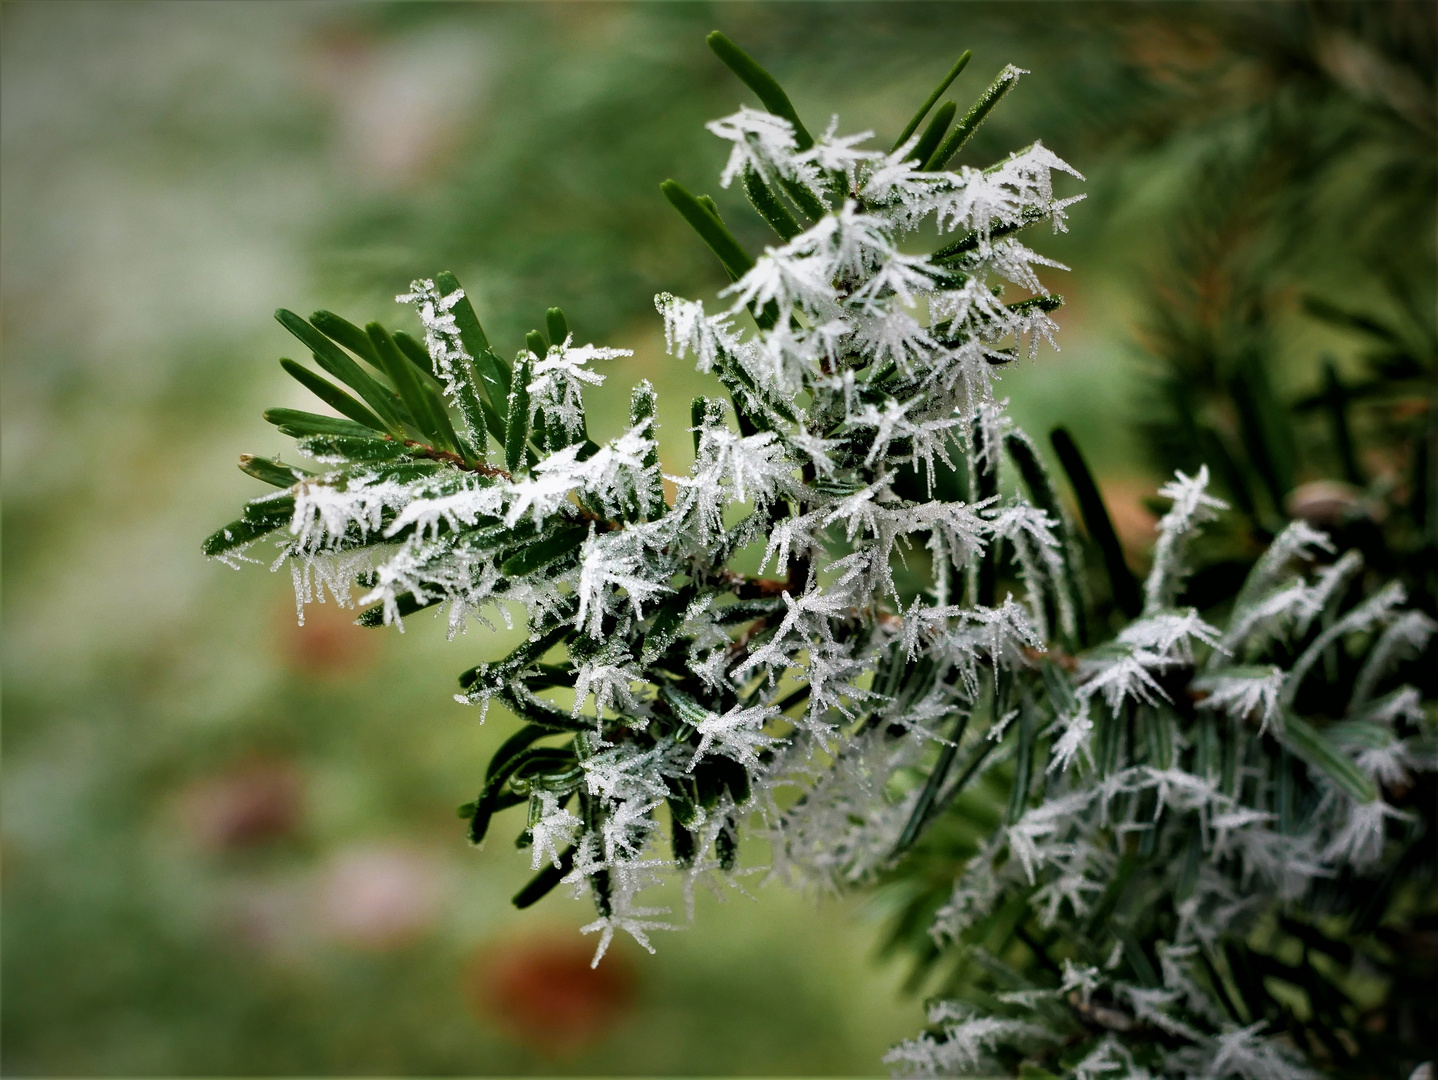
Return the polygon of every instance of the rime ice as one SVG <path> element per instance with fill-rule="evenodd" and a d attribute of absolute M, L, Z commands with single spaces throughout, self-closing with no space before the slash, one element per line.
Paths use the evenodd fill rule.
<path fill-rule="evenodd" d="M 1072 199 L 1054 196 L 1054 174 L 1080 175 L 1039 142 L 989 167 L 926 172 L 906 157 L 914 141 L 887 155 L 831 128 L 802 153 L 789 120 L 744 107 L 708 128 L 732 146 L 720 183 L 767 186 L 816 212 L 709 302 L 658 295 L 668 353 L 714 376 L 727 394 L 693 403 L 694 463 L 665 500 L 652 386 L 635 386 L 627 428 L 602 446 L 589 439 L 583 391 L 604 379 L 595 365 L 630 353 L 564 338 L 520 355 L 507 399 L 482 387 L 458 320 L 465 294 L 420 279 L 400 298 L 419 314 L 436 385 L 464 420 L 465 454 L 384 436 L 309 436 L 300 447 L 327 468 L 259 501 L 213 543 L 225 558 L 269 534 L 295 577 L 297 599 L 374 605 L 368 618 L 393 624 L 425 607 L 447 606 L 452 634 L 474 619 L 524 609 L 530 638 L 508 657 L 467 671 L 460 700 L 484 707 L 496 699 L 523 721 L 466 811 L 477 843 L 498 811 L 525 803 L 536 889 L 563 882 L 596 905 L 597 962 L 621 931 L 646 948 L 671 911 L 641 897 L 667 879 L 737 888 L 740 837 L 765 837 L 775 878 L 831 890 L 877 880 L 971 784 L 1008 784 L 1011 804 L 961 868 L 929 931 L 1008 980 L 985 1009 L 936 1003 L 929 1032 L 896 1048 L 887 1060 L 912 1073 L 996 1072 L 1025 1056 L 1088 1040 L 1070 1075 L 1302 1077 L 1302 1064 L 1263 1022 L 1237 1026 L 1219 1006 L 1201 969 L 1207 951 L 1259 924 L 1269 897 L 1300 903 L 1322 881 L 1379 867 L 1402 816 L 1383 793 L 1435 764 L 1411 730 L 1429 722 L 1415 688 L 1390 686 L 1396 666 L 1426 650 L 1436 627 L 1392 584 L 1356 606 L 1343 607 L 1363 561 L 1301 522 L 1277 535 L 1220 623 L 1182 605 L 1192 542 L 1226 507 L 1209 489 L 1208 468 L 1170 480 L 1140 615 L 1112 633 L 1085 598 L 1075 531 L 994 387 L 1004 368 L 1053 340 L 1056 304 L 1039 273 L 1062 268 L 1017 239 L 1040 222 L 1062 231 Z M 968 934 L 1016 909 L 1080 942 L 1092 962 L 1064 958 L 1043 984 L 1021 985 Z M 1134 851 L 1155 852 L 1153 890 L 1174 903 L 1173 932 L 1153 945 L 1159 971 L 1095 912 Z M 1331 738 L 1297 714 L 1305 681 L 1343 641 L 1368 642 L 1354 692 Z M 1266 749 L 1277 745 L 1306 771 L 1320 797 L 1296 826 Z M 775 580 L 737 573 L 734 558 L 758 549 Z M 911 233 L 937 229 L 940 248 L 916 255 Z M 551 701 L 552 688 L 573 689 L 573 705 Z"/>

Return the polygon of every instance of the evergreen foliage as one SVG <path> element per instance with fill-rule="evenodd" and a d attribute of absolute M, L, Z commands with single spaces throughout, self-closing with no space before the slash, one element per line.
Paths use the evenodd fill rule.
<path fill-rule="evenodd" d="M 964 957 L 928 1032 L 892 1051 L 895 1065 L 924 1073 L 1042 1070 L 1070 1075 L 1295 1077 L 1370 1054 L 1352 950 L 1324 919 L 1370 934 L 1427 858 L 1422 820 L 1401 799 L 1436 764 L 1433 725 L 1403 666 L 1426 652 L 1434 620 L 1407 604 L 1403 583 L 1369 581 L 1362 555 L 1301 520 L 1275 526 L 1228 604 L 1194 606 L 1190 580 L 1197 537 L 1226 511 L 1204 465 L 1174 474 L 1149 575 L 1133 581 L 1079 450 L 1062 431 L 1052 440 L 1107 573 L 1100 583 L 1036 446 L 1007 419 L 995 376 L 1052 339 L 1057 298 L 1037 274 L 1056 265 L 1021 240 L 1040 222 L 1061 230 L 1073 198 L 1054 195 L 1054 172 L 1083 178 L 1038 141 L 983 169 L 950 162 L 1024 72 L 1004 66 L 967 110 L 939 100 L 969 60 L 962 57 L 889 152 L 864 148 L 871 135 L 811 134 L 774 78 L 720 33 L 709 44 L 762 103 L 707 125 L 732 147 L 720 184 L 739 184 L 778 240 L 756 257 L 741 247 L 709 198 L 668 180 L 662 190 L 731 277 L 718 305 L 659 295 L 670 355 L 713 375 L 725 394 L 693 401 L 694 466 L 683 476 L 661 475 L 651 386 L 634 387 L 627 431 L 601 446 L 589 437 L 582 391 L 621 350 L 580 343 L 557 308 L 507 362 L 451 274 L 417 281 L 399 299 L 417 310 L 425 341 L 324 313 L 276 315 L 335 383 L 287 359 L 284 368 L 344 418 L 278 408 L 265 414 L 316 468 L 243 457 L 244 471 L 275 487 L 205 543 L 206 554 L 237 563 L 272 542 L 303 606 L 327 593 L 378 626 L 445 604 L 451 630 L 521 604 L 530 637 L 508 657 L 463 673 L 460 698 L 484 709 L 496 699 L 521 720 L 460 812 L 478 845 L 505 809 L 527 808 L 519 839 L 537 875 L 513 900 L 523 908 L 564 883 L 595 904 L 596 964 L 618 931 L 644 944 L 670 913 L 641 895 L 668 874 L 692 888 L 732 884 L 743 839 L 767 840 L 774 876 L 834 889 L 937 870 L 942 905 L 910 904 L 907 929 Z M 776 577 L 740 574 L 733 565 L 754 550 Z M 1297 958 L 1273 946 L 1283 936 L 1301 943 Z"/>
<path fill-rule="evenodd" d="M 1353 601 L 1373 597 L 1396 578 L 1423 620 L 1438 614 L 1432 479 L 1435 366 L 1433 200 L 1438 130 L 1431 105 L 1435 40 L 1432 9 L 1398 3 L 1378 6 L 1321 5 L 1212 12 L 1206 28 L 1223 47 L 1208 67 L 1196 62 L 1164 117 L 1150 118 L 1166 137 L 1151 149 L 1188 175 L 1168 258 L 1149 278 L 1143 344 L 1151 362 L 1139 393 L 1138 424 L 1155 463 L 1165 471 L 1213 466 L 1215 489 L 1232 507 L 1190 550 L 1194 570 L 1182 598 L 1216 621 L 1242 605 L 1244 585 L 1291 518 L 1323 531 L 1348 562 Z M 1283 911 L 1246 940 L 1255 1010 L 1333 1075 L 1405 1075 L 1425 1055 L 1438 1014 L 1438 969 L 1430 943 L 1438 922 L 1438 794 L 1431 771 L 1381 781 L 1388 803 L 1411 817 L 1401 856 L 1378 881 L 1355 874 L 1318 882 L 1301 906 Z M 916 954 L 923 973 L 947 957 L 923 932 L 969 849 L 940 843 L 892 873 L 886 893 L 900 907 L 891 942 Z M 1343 705 L 1369 693 L 1361 665 L 1333 658 L 1303 699 L 1304 710 L 1342 728 Z M 1097 489 L 1075 476 L 1075 492 L 1104 561 L 1113 605 L 1126 613 L 1135 601 L 1123 553 L 1102 519 Z M 1435 668 L 1419 644 L 1403 672 L 1419 701 L 1433 701 Z M 1351 361 L 1303 345 L 1315 323 L 1358 344 Z M 1056 446 L 1066 464 L 1076 452 L 1059 439 Z"/>

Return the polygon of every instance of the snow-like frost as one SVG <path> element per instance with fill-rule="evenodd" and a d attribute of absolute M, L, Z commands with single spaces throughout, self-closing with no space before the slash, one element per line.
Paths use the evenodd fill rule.
<path fill-rule="evenodd" d="M 297 602 L 373 603 L 386 623 L 424 606 L 446 605 L 452 633 L 472 618 L 527 616 L 530 641 L 508 660 L 478 666 L 459 699 L 482 707 L 495 698 L 543 731 L 573 739 L 529 789 L 531 862 L 598 902 L 596 964 L 620 932 L 647 947 L 670 913 L 641 895 L 677 871 L 690 911 L 696 883 L 740 887 L 732 844 L 746 828 L 769 841 L 772 877 L 834 889 L 874 880 L 965 784 L 1024 782 L 1001 824 L 980 838 L 929 929 L 934 941 L 968 950 L 966 964 L 1003 973 L 986 1012 L 940 1003 L 929 1016 L 933 1030 L 894 1049 L 889 1063 L 923 1075 L 990 1070 L 1087 1039 L 1069 1072 L 1080 1080 L 1181 1076 L 1304 1077 L 1304 1066 L 1258 1024 L 1235 1028 L 1194 972 L 1197 957 L 1249 932 L 1275 901 L 1300 906 L 1320 879 L 1378 872 L 1401 814 L 1380 797 L 1358 802 L 1291 747 L 1317 792 L 1295 824 L 1270 766 L 1307 681 L 1340 648 L 1364 652 L 1344 720 L 1311 725 L 1354 770 L 1391 789 L 1434 767 L 1430 722 L 1417 689 L 1389 685 L 1429 647 L 1436 626 L 1393 584 L 1348 607 L 1364 562 L 1309 525 L 1293 522 L 1271 541 L 1224 618 L 1179 608 L 1193 537 L 1226 508 L 1209 490 L 1208 468 L 1169 480 L 1141 614 L 1110 634 L 1083 597 L 1075 537 L 1046 494 L 1000 480 L 1018 439 L 994 382 L 1056 333 L 1047 271 L 1065 269 L 1025 244 L 1016 230 L 1043 222 L 1061 232 L 1074 199 L 1054 196 L 1054 173 L 1080 174 L 1038 142 L 985 168 L 922 171 L 907 145 L 885 154 L 833 124 L 803 152 L 789 120 L 747 107 L 708 126 L 730 149 L 720 183 L 761 184 L 805 213 L 801 232 L 766 249 L 713 303 L 658 295 L 668 353 L 717 378 L 729 395 L 694 402 L 692 468 L 662 476 L 652 387 L 637 387 L 627 427 L 601 446 L 589 441 L 583 392 L 604 380 L 595 363 L 631 353 L 567 339 L 526 357 L 530 421 L 544 420 L 544 437 L 501 470 L 487 441 L 508 403 L 482 401 L 477 372 L 454 315 L 465 295 L 420 278 L 398 299 L 416 308 L 434 370 L 479 460 L 374 438 L 359 461 L 319 439 L 308 444 L 327 470 L 250 504 L 248 515 L 277 523 L 278 560 L 293 571 Z M 1065 935 L 1093 916 L 1125 857 L 1144 848 L 1184 874 L 1171 939 L 1152 942 L 1163 985 L 1137 976 L 1103 926 L 1087 942 L 1102 967 L 1067 959 L 1029 986 L 964 936 L 1018 897 L 1044 930 Z M 909 234 L 923 223 L 945 234 L 938 252 L 918 254 Z M 736 556 L 761 551 L 764 579 L 735 572 Z M 967 473 L 967 496 L 944 488 L 949 469 Z M 547 700 L 556 682 L 574 688 L 573 706 Z M 658 849 L 666 817 L 676 846 Z M 1023 73 L 1006 67 L 994 93 Z"/>

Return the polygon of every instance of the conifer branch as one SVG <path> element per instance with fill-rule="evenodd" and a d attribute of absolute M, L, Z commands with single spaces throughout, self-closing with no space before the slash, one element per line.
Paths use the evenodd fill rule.
<path fill-rule="evenodd" d="M 496 605 L 521 605 L 530 632 L 509 655 L 463 673 L 458 698 L 485 711 L 496 701 L 519 722 L 460 811 L 475 844 L 514 806 L 535 877 L 513 899 L 526 908 L 564 883 L 595 904 L 596 963 L 619 932 L 647 947 L 665 912 L 640 898 L 668 872 L 686 884 L 731 882 L 751 839 L 764 840 L 776 876 L 841 890 L 909 877 L 913 932 L 927 954 L 964 957 L 926 1033 L 893 1049 L 889 1062 L 921 1074 L 1010 1071 L 1020 1061 L 1033 1074 L 1308 1077 L 1336 1006 L 1314 991 L 1311 1045 L 1285 1041 L 1263 1025 L 1290 1012 L 1265 980 L 1305 980 L 1276 931 L 1321 893 L 1352 916 L 1414 856 L 1406 792 L 1430 783 L 1437 758 L 1432 707 L 1407 679 L 1438 627 L 1396 581 L 1364 594 L 1363 557 L 1302 520 L 1280 529 L 1225 604 L 1189 607 L 1203 531 L 1228 512 L 1203 464 L 1166 482 L 1151 569 L 1141 584 L 1129 568 L 1095 478 L 1063 428 L 1052 439 L 1089 536 L 1080 539 L 1036 446 L 1011 423 L 995 372 L 1053 340 L 1058 303 L 1038 274 L 1058 267 L 1017 240 L 1035 222 L 1065 223 L 1054 179 L 1079 173 L 1037 141 L 986 169 L 943 170 L 1020 74 L 1008 66 L 954 130 L 944 106 L 916 145 L 911 136 L 968 58 L 967 52 L 887 154 L 833 128 L 814 139 L 773 77 L 721 34 L 709 44 L 763 102 L 708 125 L 731 149 L 720 184 L 737 181 L 783 244 L 751 258 L 707 199 L 668 180 L 662 192 L 719 258 L 730 283 L 709 301 L 657 296 L 669 355 L 713 376 L 728 395 L 692 402 L 693 466 L 681 476 L 661 472 L 653 387 L 633 387 L 627 428 L 601 446 L 591 439 L 584 393 L 625 350 L 585 343 L 558 307 L 502 362 L 453 274 L 415 281 L 399 299 L 417 310 L 425 341 L 324 313 L 276 316 L 346 390 L 288 360 L 284 368 L 344 418 L 279 408 L 265 414 L 316 466 L 312 472 L 247 455 L 240 467 L 272 488 L 204 543 L 207 554 L 234 562 L 265 542 L 292 572 L 301 605 L 326 591 L 372 626 L 445 610 L 452 634 Z M 1251 371 L 1232 385 L 1276 515 L 1292 480 L 1291 446 L 1276 434 L 1272 388 Z M 1346 391 L 1330 371 L 1324 394 L 1335 410 Z M 744 553 L 763 548 L 755 574 L 735 568 Z M 1113 602 L 1088 587 L 1102 565 Z M 490 440 L 503 449 L 504 468 L 483 461 Z"/>

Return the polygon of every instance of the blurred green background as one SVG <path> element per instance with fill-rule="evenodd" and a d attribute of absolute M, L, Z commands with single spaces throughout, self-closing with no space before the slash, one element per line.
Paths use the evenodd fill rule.
<path fill-rule="evenodd" d="M 1191 174 L 1166 137 L 1196 115 L 1185 71 L 1231 67 L 1222 102 L 1266 94 L 1285 79 L 1234 47 L 1248 19 L 1280 38 L 1292 4 L 405 4 L 159 3 L 6 3 L 3 8 L 3 491 L 4 501 L 3 1070 L 18 1074 L 880 1074 L 882 1050 L 921 1025 L 920 988 L 903 992 L 904 965 L 877 956 L 881 905 L 800 895 L 749 876 L 753 897 L 700 898 L 694 927 L 658 937 L 658 956 L 625 949 L 588 975 L 587 907 L 557 894 L 525 914 L 508 905 L 530 865 L 500 837 L 472 852 L 453 813 L 514 721 L 496 708 L 485 725 L 450 698 L 458 671 L 504 652 L 514 633 L 479 629 L 446 643 L 441 621 L 412 618 L 403 633 L 360 630 L 330 604 L 297 626 L 289 577 L 204 562 L 199 542 L 261 488 L 233 466 L 239 452 L 291 453 L 259 414 L 267 405 L 315 406 L 274 362 L 295 345 L 268 316 L 278 306 L 413 327 L 392 298 L 416 276 L 455 270 L 503 352 L 557 304 L 581 338 L 636 350 L 612 368 L 589 413 L 596 438 L 619 431 L 632 380 L 657 383 L 665 470 L 688 468 L 687 403 L 707 382 L 664 354 L 654 292 L 710 297 L 725 281 L 657 191 L 665 176 L 712 193 L 751 249 L 766 241 L 736 192 L 716 188 L 726 151 L 702 124 L 752 101 L 702 44 L 706 31 L 721 27 L 775 72 L 813 128 L 836 112 L 846 132 L 874 128 L 885 146 L 962 48 L 976 54 L 957 91 L 962 104 L 1009 61 L 1031 70 L 960 160 L 980 165 L 1039 137 L 1088 176 L 1070 234 L 1035 242 L 1073 270 L 1050 278 L 1069 301 L 1059 315 L 1062 349 L 1005 376 L 1016 418 L 1038 434 L 1066 422 L 1104 476 L 1121 532 L 1141 546 L 1152 479 L 1130 431 L 1134 322 Z"/>

